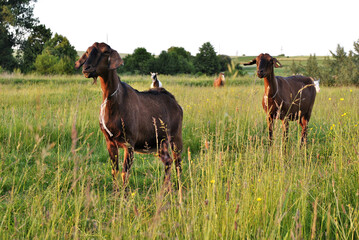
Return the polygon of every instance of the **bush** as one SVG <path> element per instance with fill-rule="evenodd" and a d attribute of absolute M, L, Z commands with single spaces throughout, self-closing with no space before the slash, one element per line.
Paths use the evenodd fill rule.
<path fill-rule="evenodd" d="M 37 56 L 35 63 L 36 72 L 40 74 L 46 75 L 55 74 L 56 72 L 56 64 L 58 63 L 59 59 L 58 57 L 51 55 L 48 53 L 45 52 Z"/>
<path fill-rule="evenodd" d="M 73 74 L 75 71 L 73 65 L 77 57 L 77 53 L 73 46 L 70 43 L 66 37 L 56 34 L 55 36 L 46 43 L 44 48 L 41 54 L 37 56 L 35 63 L 36 72 L 43 74 Z"/>

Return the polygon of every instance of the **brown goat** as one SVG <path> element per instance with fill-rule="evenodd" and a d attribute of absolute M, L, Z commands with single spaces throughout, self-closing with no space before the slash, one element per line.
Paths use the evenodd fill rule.
<path fill-rule="evenodd" d="M 223 72 L 219 74 L 218 78 L 214 80 L 214 87 L 220 87 L 224 86 L 225 81 L 225 77 Z"/>
<path fill-rule="evenodd" d="M 118 190 L 117 181 L 117 175 L 119 171 L 118 160 L 118 148 L 124 148 L 124 159 L 122 173 L 121 173 L 123 184 L 126 185 L 128 178 L 130 169 L 133 162 L 134 151 L 142 153 L 157 153 L 165 166 L 165 183 L 170 184 L 170 175 L 171 165 L 173 161 L 169 153 L 169 144 L 171 144 L 173 156 L 178 173 L 181 172 L 182 128 L 183 111 L 173 95 L 164 89 L 139 92 L 120 80 L 115 70 L 124 63 L 118 53 L 105 43 L 96 43 L 91 46 L 75 64 L 75 68 L 83 67 L 83 73 L 86 78 L 100 78 L 101 86 L 103 94 L 103 102 L 101 106 L 100 117 L 100 127 L 106 139 L 107 148 L 112 162 L 112 174 L 114 181 L 115 190 Z"/>
<path fill-rule="evenodd" d="M 269 138 L 272 142 L 272 130 L 273 120 L 277 118 L 282 119 L 284 133 L 284 137 L 287 138 L 288 124 L 288 120 L 292 121 L 297 120 L 302 128 L 301 141 L 302 143 L 306 143 L 307 132 L 307 128 L 311 115 L 316 95 L 316 90 L 312 78 L 301 76 L 282 77 L 274 75 L 274 67 L 282 67 L 281 63 L 276 59 L 267 54 L 262 53 L 250 62 L 243 65 L 248 65 L 257 64 L 257 74 L 259 78 L 263 78 L 265 90 L 262 101 L 262 105 L 267 115 L 267 121 L 269 132 Z"/>

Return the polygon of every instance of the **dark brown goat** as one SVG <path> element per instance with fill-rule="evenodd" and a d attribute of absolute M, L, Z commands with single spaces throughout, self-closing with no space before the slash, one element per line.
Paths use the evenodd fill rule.
<path fill-rule="evenodd" d="M 100 78 L 101 86 L 103 94 L 103 102 L 101 106 L 100 117 L 100 127 L 106 139 L 107 148 L 112 162 L 112 174 L 116 190 L 118 189 L 117 182 L 117 176 L 119 171 L 118 160 L 118 148 L 124 148 L 124 159 L 122 173 L 121 173 L 123 184 L 126 185 L 128 178 L 130 169 L 133 162 L 134 151 L 142 153 L 157 153 L 165 166 L 165 183 L 170 184 L 170 175 L 171 165 L 174 160 L 178 172 L 181 173 L 182 130 L 183 111 L 173 95 L 164 89 L 139 92 L 120 80 L 115 70 L 124 63 L 118 53 L 105 43 L 94 43 L 75 64 L 76 69 L 83 66 L 83 73 L 86 78 Z M 169 154 L 169 143 L 171 145 L 173 155 L 173 161 Z"/>
<path fill-rule="evenodd" d="M 257 74 L 259 78 L 263 78 L 265 90 L 262 101 L 262 105 L 267 115 L 267 121 L 269 132 L 269 139 L 272 140 L 272 130 L 273 120 L 277 118 L 281 119 L 283 124 L 284 136 L 286 139 L 288 128 L 288 120 L 297 120 L 302 128 L 301 140 L 302 144 L 306 142 L 308 123 L 310 119 L 316 95 L 316 90 L 312 78 L 301 76 L 282 77 L 274 75 L 274 67 L 280 67 L 282 66 L 279 61 L 268 54 L 264 54 L 262 53 L 250 62 L 243 65 L 248 65 L 257 64 Z"/>
<path fill-rule="evenodd" d="M 225 77 L 223 72 L 219 74 L 218 78 L 214 80 L 214 87 L 220 87 L 224 86 L 225 81 Z"/>

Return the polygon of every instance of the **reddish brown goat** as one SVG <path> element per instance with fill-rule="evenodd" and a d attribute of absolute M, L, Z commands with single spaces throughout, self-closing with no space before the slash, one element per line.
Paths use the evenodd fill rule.
<path fill-rule="evenodd" d="M 301 141 L 302 143 L 306 143 L 307 131 L 308 123 L 310 119 L 316 95 L 316 90 L 312 78 L 297 75 L 289 77 L 274 76 L 274 67 L 282 67 L 281 63 L 276 59 L 267 54 L 262 53 L 250 62 L 243 65 L 248 65 L 257 64 L 257 74 L 259 78 L 263 78 L 265 90 L 262 101 L 262 105 L 267 115 L 267 121 L 269 132 L 269 138 L 272 142 L 272 132 L 273 120 L 277 118 L 282 119 L 284 133 L 284 137 L 287 138 L 288 124 L 288 120 L 297 120 L 302 128 Z"/>
<path fill-rule="evenodd" d="M 218 78 L 214 80 L 214 87 L 220 87 L 224 86 L 225 81 L 225 77 L 223 72 L 219 74 Z"/>
<path fill-rule="evenodd" d="M 130 169 L 133 162 L 134 151 L 142 153 L 157 153 L 165 166 L 165 183 L 170 184 L 170 175 L 171 165 L 174 160 L 178 173 L 181 172 L 182 128 L 183 111 L 173 95 L 164 89 L 139 92 L 120 80 L 115 70 L 124 63 L 118 53 L 105 43 L 96 43 L 91 46 L 75 64 L 76 69 L 83 66 L 83 73 L 86 78 L 100 78 L 101 86 L 103 94 L 103 102 L 101 106 L 100 117 L 100 127 L 106 139 L 107 148 L 112 162 L 112 174 L 114 181 L 115 190 L 119 189 L 116 182 L 119 170 L 118 161 L 118 148 L 124 148 L 124 158 L 123 167 L 121 175 L 123 184 L 126 185 L 128 178 Z M 169 144 L 171 144 L 173 156 L 173 161 L 168 152 Z"/>

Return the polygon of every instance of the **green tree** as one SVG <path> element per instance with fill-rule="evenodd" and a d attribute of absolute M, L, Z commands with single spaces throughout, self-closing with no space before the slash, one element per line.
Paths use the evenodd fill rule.
<path fill-rule="evenodd" d="M 37 56 L 35 63 L 35 67 L 37 72 L 41 74 L 70 74 L 74 73 L 75 69 L 74 69 L 73 65 L 77 58 L 77 53 L 73 46 L 70 43 L 67 38 L 61 35 L 55 34 L 55 36 L 45 43 L 45 46 L 41 54 Z"/>
<path fill-rule="evenodd" d="M 353 46 L 354 44 L 354 52 L 355 50 L 354 54 L 357 56 L 359 56 L 359 39 L 355 42 L 354 42 Z"/>
<path fill-rule="evenodd" d="M 191 60 L 191 53 L 187 51 L 182 47 L 172 47 L 168 49 L 167 52 L 171 54 L 171 53 L 175 53 L 175 54 L 184 58 L 184 59 Z"/>
<path fill-rule="evenodd" d="M 208 75 L 212 75 L 219 72 L 220 71 L 220 67 L 219 60 L 217 56 L 213 46 L 208 42 L 206 42 L 199 48 L 199 52 L 196 56 L 194 62 L 195 67 L 197 72 L 201 72 L 206 74 Z"/>
<path fill-rule="evenodd" d="M 193 73 L 194 71 L 194 67 L 192 62 L 192 58 L 191 54 L 181 47 L 171 47 L 167 51 L 162 51 L 158 58 L 155 59 L 155 64 L 153 69 L 157 69 L 156 70 L 152 70 L 150 71 L 155 71 L 162 74 L 167 74 L 169 75 L 174 74 L 189 73 Z"/>
<path fill-rule="evenodd" d="M 331 51 L 330 52 L 332 56 L 332 60 L 330 62 L 329 60 L 330 67 L 332 74 L 333 79 L 334 77 L 335 83 L 335 84 L 340 85 L 346 84 L 350 82 L 350 79 L 348 82 L 348 75 L 345 71 L 345 66 L 348 62 L 348 58 L 347 54 L 344 49 L 344 47 L 341 47 L 338 43 L 337 48 L 335 53 Z"/>
<path fill-rule="evenodd" d="M 16 61 L 13 56 L 13 49 L 16 45 L 20 45 L 24 40 L 28 32 L 32 28 L 37 25 L 38 21 L 37 19 L 33 17 L 33 12 L 34 4 L 37 0 L 0 0 L 0 47 L 1 51 L 0 58 L 0 66 L 8 70 L 12 70 L 16 65 Z"/>
<path fill-rule="evenodd" d="M 359 83 L 358 57 L 353 51 L 349 51 L 349 55 L 345 52 L 344 47 L 341 47 L 338 43 L 336 52 L 330 51 L 333 59 L 327 59 L 325 62 L 325 71 L 330 72 L 327 80 L 329 85 L 343 85 L 354 84 L 358 85 Z M 358 43 L 354 43 L 354 50 L 357 51 L 359 50 Z"/>
<path fill-rule="evenodd" d="M 295 75 L 296 74 L 302 74 L 304 72 L 304 68 L 299 61 L 298 65 L 293 59 L 291 66 L 289 68 L 290 72 Z"/>
<path fill-rule="evenodd" d="M 334 75 L 334 71 L 332 69 L 332 61 L 329 57 L 325 57 L 323 61 L 323 64 L 321 72 L 321 84 L 322 84 L 326 85 L 331 86 L 335 85 L 335 81 L 337 77 Z"/>
<path fill-rule="evenodd" d="M 320 71 L 316 56 L 314 53 L 313 57 L 311 54 L 307 61 L 305 69 L 306 72 L 305 75 L 318 79 L 319 78 L 321 78 L 320 73 Z"/>
<path fill-rule="evenodd" d="M 37 72 L 41 74 L 48 75 L 56 74 L 57 70 L 57 63 L 59 62 L 59 58 L 53 55 L 51 55 L 47 53 L 43 53 L 39 55 L 38 55 L 34 64 Z"/>
<path fill-rule="evenodd" d="M 27 73 L 35 70 L 35 66 L 34 64 L 38 55 L 41 54 L 44 48 L 45 43 L 50 40 L 52 35 L 51 30 L 45 27 L 45 25 L 38 25 L 33 28 L 29 37 L 20 46 L 19 51 L 20 61 L 19 59 L 20 64 L 20 68 L 23 73 Z"/>
<path fill-rule="evenodd" d="M 12 47 L 14 46 L 14 39 L 10 36 L 5 28 L 1 25 L 0 28 L 0 47 L 1 51 L 0 58 L 0 67 L 6 70 L 12 70 L 16 65 L 16 61 L 13 55 L 13 51 Z"/>
<path fill-rule="evenodd" d="M 359 39 L 353 44 L 354 46 L 353 59 L 354 65 L 355 63 L 355 68 L 354 81 L 357 86 L 359 83 Z"/>
<path fill-rule="evenodd" d="M 127 55 L 129 56 L 124 57 L 124 66 L 122 69 L 120 68 L 121 73 L 122 72 L 126 72 L 142 74 L 149 74 L 149 72 L 154 70 L 149 69 L 152 67 L 150 67 L 153 63 L 154 56 L 150 53 L 144 48 L 140 47 L 135 49 L 133 54 Z"/>
<path fill-rule="evenodd" d="M 229 65 L 231 65 L 232 60 L 229 56 L 225 55 L 218 55 L 218 56 L 220 67 L 219 71 L 221 72 L 225 72 L 228 68 Z"/>

